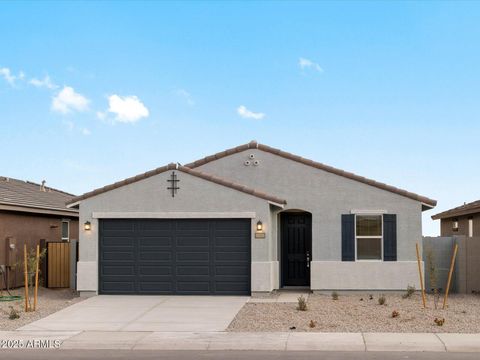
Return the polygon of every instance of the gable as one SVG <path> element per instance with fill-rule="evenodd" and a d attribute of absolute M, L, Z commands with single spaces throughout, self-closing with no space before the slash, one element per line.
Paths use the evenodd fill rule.
<path fill-rule="evenodd" d="M 212 167 L 207 164 L 244 152 L 248 150 L 257 150 L 283 158 L 293 162 L 301 164 L 341 177 L 351 180 L 376 188 L 402 196 L 422 203 L 424 210 L 436 206 L 436 200 L 423 196 L 389 185 L 342 170 L 280 150 L 258 143 L 252 140 L 250 143 L 235 147 L 190 163 L 184 166 L 191 168 L 200 168 L 208 171 L 212 171 Z M 234 174 L 228 174 L 231 176 Z"/>

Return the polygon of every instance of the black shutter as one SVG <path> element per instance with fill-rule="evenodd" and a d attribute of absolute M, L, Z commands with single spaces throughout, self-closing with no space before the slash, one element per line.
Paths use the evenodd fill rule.
<path fill-rule="evenodd" d="M 397 239 L 396 218 L 396 214 L 383 214 L 384 250 L 384 261 L 397 261 Z"/>
<path fill-rule="evenodd" d="M 342 261 L 354 261 L 355 259 L 355 214 L 342 214 Z"/>

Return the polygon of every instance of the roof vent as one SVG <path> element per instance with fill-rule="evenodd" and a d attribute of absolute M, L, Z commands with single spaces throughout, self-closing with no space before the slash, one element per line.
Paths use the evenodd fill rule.
<path fill-rule="evenodd" d="M 40 188 L 40 191 L 46 192 L 46 188 L 45 185 L 46 181 L 44 180 L 42 180 Z"/>

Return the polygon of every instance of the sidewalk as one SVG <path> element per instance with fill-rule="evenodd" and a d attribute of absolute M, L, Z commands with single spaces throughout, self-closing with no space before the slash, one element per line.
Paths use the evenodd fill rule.
<path fill-rule="evenodd" d="M 61 340 L 61 349 L 87 349 L 176 350 L 260 350 L 283 351 L 397 351 L 413 352 L 423 351 L 434 352 L 480 352 L 480 334 L 442 334 L 420 333 L 298 333 L 292 332 L 264 333 L 210 332 L 128 332 L 88 331 L 79 332 L 63 331 L 18 331 L 0 331 L 0 341 L 15 340 L 19 342 L 33 340 L 37 341 L 50 340 Z"/>

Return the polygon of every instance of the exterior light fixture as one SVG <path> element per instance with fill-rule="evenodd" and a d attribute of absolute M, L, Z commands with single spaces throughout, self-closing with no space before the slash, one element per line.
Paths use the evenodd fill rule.
<path fill-rule="evenodd" d="M 91 223 L 88 221 L 87 220 L 84 224 L 84 230 L 86 231 L 90 231 L 91 229 Z"/>
<path fill-rule="evenodd" d="M 259 238 L 261 239 L 265 238 L 265 233 L 263 227 L 263 223 L 260 221 L 258 221 L 256 225 L 256 227 L 255 238 Z"/>
<path fill-rule="evenodd" d="M 263 225 L 261 221 L 258 221 L 256 226 L 257 230 L 257 231 L 261 232 L 263 229 Z"/>

